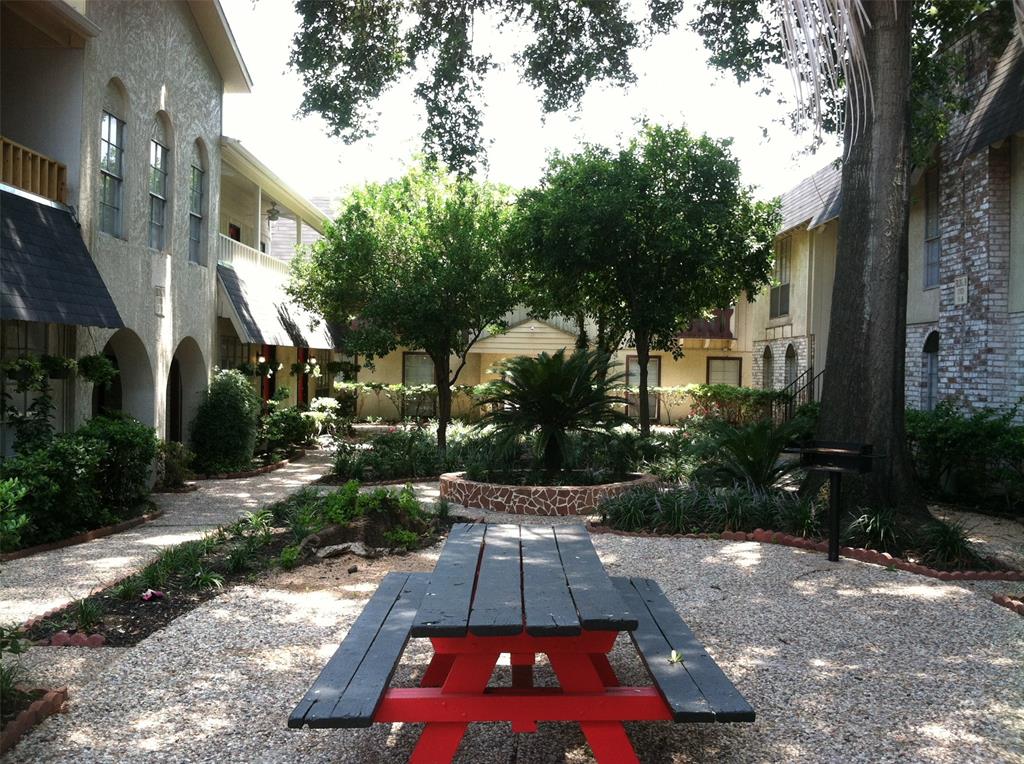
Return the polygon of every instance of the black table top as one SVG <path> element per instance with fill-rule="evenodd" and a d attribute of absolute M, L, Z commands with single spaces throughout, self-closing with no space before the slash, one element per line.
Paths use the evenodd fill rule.
<path fill-rule="evenodd" d="M 620 631 L 637 629 L 637 619 L 628 610 L 596 554 L 585 526 L 577 525 L 551 526 L 499 524 L 458 524 L 453 527 L 434 570 L 411 630 L 412 637 L 498 636 L 525 633 L 535 636 L 577 636 L 582 629 Z"/>

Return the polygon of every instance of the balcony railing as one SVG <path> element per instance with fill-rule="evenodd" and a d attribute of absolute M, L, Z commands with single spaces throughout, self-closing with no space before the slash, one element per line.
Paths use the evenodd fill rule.
<path fill-rule="evenodd" d="M 288 264 L 278 259 L 232 239 L 219 233 L 218 248 L 218 261 L 226 263 L 255 266 L 274 270 L 286 276 L 291 272 Z"/>
<path fill-rule="evenodd" d="M 0 182 L 52 200 L 63 204 L 67 204 L 67 169 L 65 165 L 6 138 L 0 136 L 0 148 L 2 148 L 2 171 L 0 171 Z"/>
<path fill-rule="evenodd" d="M 710 319 L 701 319 L 693 321 L 688 328 L 678 335 L 680 338 L 691 339 L 735 339 L 731 327 L 732 317 L 734 312 L 734 308 L 724 308 L 716 311 Z"/>

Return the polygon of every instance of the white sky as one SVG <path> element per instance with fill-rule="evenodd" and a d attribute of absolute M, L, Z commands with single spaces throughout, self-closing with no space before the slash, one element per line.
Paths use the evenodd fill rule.
<path fill-rule="evenodd" d="M 578 112 L 542 116 L 537 94 L 520 80 L 512 64 L 489 75 L 485 88 L 484 136 L 492 141 L 488 151 L 490 179 L 520 188 L 538 181 L 550 150 L 570 152 L 584 142 L 613 145 L 636 132 L 635 121 L 641 117 L 662 125 L 684 125 L 692 132 L 734 138 L 733 151 L 739 159 L 745 181 L 757 187 L 757 196 L 765 198 L 783 192 L 833 159 L 839 152 L 835 142 L 811 156 L 803 152 L 810 136 L 795 136 L 779 120 L 785 112 L 773 96 L 759 97 L 754 86 L 739 87 L 732 78 L 708 67 L 701 39 L 686 26 L 686 11 L 675 30 L 632 56 L 638 83 L 627 89 L 597 85 L 588 92 Z M 278 175 L 306 196 L 340 196 L 347 187 L 397 176 L 421 147 L 422 107 L 412 97 L 412 81 L 395 86 L 378 104 L 379 123 L 376 135 L 349 146 L 329 136 L 321 118 L 295 119 L 303 91 L 299 77 L 286 65 L 298 19 L 289 0 L 221 0 L 255 86 L 250 94 L 225 96 L 224 134 L 239 139 Z M 516 42 L 516 36 L 477 29 L 476 45 L 494 47 L 499 61 L 506 60 Z M 790 95 L 790 79 L 779 79 L 781 92 Z"/>

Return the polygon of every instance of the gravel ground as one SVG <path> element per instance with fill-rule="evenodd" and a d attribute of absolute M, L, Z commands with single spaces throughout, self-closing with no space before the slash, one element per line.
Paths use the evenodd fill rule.
<path fill-rule="evenodd" d="M 200 481 L 198 491 L 179 494 L 153 494 L 152 498 L 165 515 L 124 532 L 86 543 L 55 550 L 4 563 L 0 572 L 0 624 L 19 623 L 84 596 L 94 589 L 145 566 L 165 547 L 199 538 L 216 526 L 234 521 L 244 513 L 278 500 L 316 479 L 329 470 L 330 454 L 324 451 L 312 451 L 304 458 L 273 472 L 245 479 Z"/>
<path fill-rule="evenodd" d="M 751 725 L 683 725 L 640 723 L 627 725 L 642 761 L 989 762 L 1024 762 L 1024 619 L 975 595 L 969 588 L 850 561 L 830 565 L 821 555 L 755 543 L 599 536 L 593 540 L 609 572 L 655 577 L 688 623 L 759 713 Z M 418 725 L 375 726 L 367 730 L 286 730 L 286 716 L 313 680 L 387 570 L 430 570 L 439 551 L 436 547 L 414 555 L 374 561 L 343 559 L 282 574 L 227 591 L 134 647 L 118 652 L 95 671 L 95 678 L 72 697 L 69 714 L 48 719 L 6 757 L 12 762 L 207 762 L 405 762 L 418 735 Z M 507 725 L 472 725 L 459 753 L 459 762 L 590 762 L 581 732 L 572 724 L 544 724 L 537 734 L 512 735 Z M 629 641 L 620 640 L 611 660 L 625 682 L 646 683 Z M 410 686 L 423 671 L 428 653 L 419 640 L 412 640 L 395 682 Z M 538 679 L 550 682 L 550 673 L 541 664 Z M 507 668 L 498 668 L 496 681 L 507 680 Z M 353 576 L 345 572 L 353 561 L 361 567 Z"/>
<path fill-rule="evenodd" d="M 983 556 L 995 558 L 1014 568 L 1024 570 L 1024 519 L 1003 518 L 972 512 L 956 510 L 944 505 L 929 507 L 932 514 L 948 521 L 961 522 L 967 530 L 969 539 Z"/>

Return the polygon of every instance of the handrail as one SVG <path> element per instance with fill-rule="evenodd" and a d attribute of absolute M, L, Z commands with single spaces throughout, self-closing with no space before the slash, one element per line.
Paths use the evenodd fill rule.
<path fill-rule="evenodd" d="M 66 165 L 0 135 L 0 154 L 2 154 L 2 170 L 0 170 L 0 182 L 63 204 L 67 204 L 67 170 Z"/>
<path fill-rule="evenodd" d="M 820 400 L 820 389 L 823 382 L 824 368 L 815 374 L 813 367 L 809 367 L 781 390 L 780 400 L 773 404 L 773 419 L 777 422 L 787 422 L 793 418 L 796 410 L 799 406 Z"/>
<path fill-rule="evenodd" d="M 285 262 L 242 243 L 222 234 L 218 234 L 218 261 L 224 263 L 249 265 L 276 271 L 286 276 L 290 275 L 290 266 Z"/>

